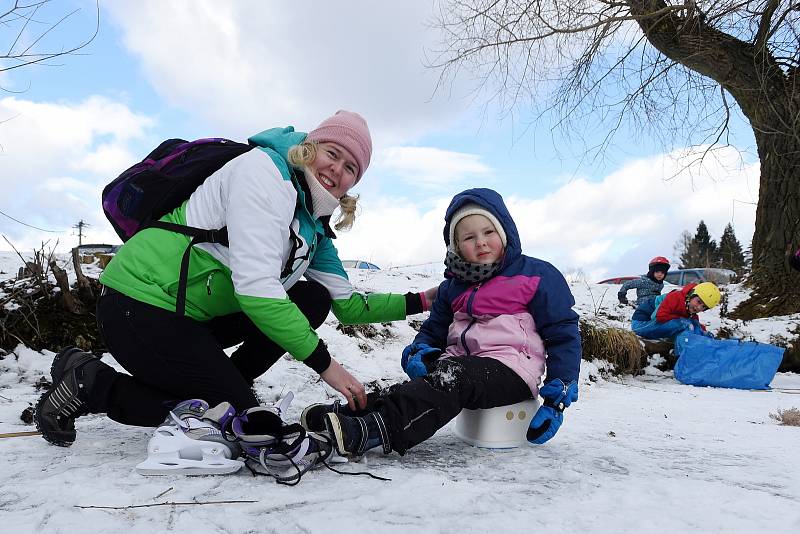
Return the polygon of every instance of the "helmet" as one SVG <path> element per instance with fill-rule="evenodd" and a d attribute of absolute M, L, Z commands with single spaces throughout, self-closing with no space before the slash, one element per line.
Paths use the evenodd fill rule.
<path fill-rule="evenodd" d="M 716 285 L 711 282 L 703 282 L 694 287 L 690 294 L 693 296 L 698 296 L 701 300 L 709 309 L 715 307 L 721 301 L 721 294 Z"/>
<path fill-rule="evenodd" d="M 651 259 L 648 265 L 651 268 L 658 265 L 664 265 L 668 268 L 670 267 L 670 263 L 668 259 L 664 257 L 660 256 L 658 256 Z"/>

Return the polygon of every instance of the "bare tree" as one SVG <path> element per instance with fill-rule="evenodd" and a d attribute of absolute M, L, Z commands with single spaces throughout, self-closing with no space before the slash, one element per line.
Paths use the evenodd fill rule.
<path fill-rule="evenodd" d="M 99 31 L 99 2 L 96 3 L 97 16 L 94 31 L 88 38 L 72 45 L 50 44 L 55 33 L 62 29 L 66 23 L 81 10 L 77 9 L 65 13 L 60 9 L 63 5 L 55 3 L 50 0 L 32 0 L 28 2 L 15 0 L 12 5 L 0 7 L 0 56 L 0 73 L 37 64 L 45 64 L 50 65 L 49 60 L 76 53 L 93 41 Z M 4 5 L 12 2 L 3 2 Z"/>
<path fill-rule="evenodd" d="M 436 24 L 443 32 L 443 47 L 429 64 L 441 70 L 443 81 L 463 68 L 478 76 L 484 88 L 508 110 L 529 106 L 541 120 L 545 112 L 554 112 L 565 131 L 585 131 L 587 124 L 603 124 L 609 136 L 598 146 L 586 148 L 603 151 L 617 129 L 626 122 L 638 128 L 649 124 L 666 142 L 701 143 L 706 149 L 727 144 L 732 113 L 740 111 L 752 126 L 761 166 L 760 189 L 752 247 L 754 268 L 748 282 L 754 289 L 750 299 L 736 310 L 742 318 L 800 312 L 800 276 L 787 267 L 787 252 L 800 245 L 800 4 L 795 0 L 442 0 Z"/>

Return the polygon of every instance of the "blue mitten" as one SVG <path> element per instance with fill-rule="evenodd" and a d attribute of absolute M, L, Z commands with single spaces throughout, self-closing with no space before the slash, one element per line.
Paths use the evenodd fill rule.
<path fill-rule="evenodd" d="M 404 349 L 402 353 L 401 364 L 402 368 L 411 379 L 427 375 L 429 371 L 426 365 L 426 361 L 432 361 L 438 358 L 441 354 L 441 349 L 436 348 L 423 343 L 412 343 Z"/>
<path fill-rule="evenodd" d="M 563 422 L 563 410 L 578 399 L 578 390 L 577 383 L 573 381 L 567 385 L 560 379 L 555 379 L 544 385 L 539 392 L 544 400 L 543 404 L 538 410 L 530 424 L 527 433 L 527 439 L 530 443 L 539 445 L 545 443 L 555 435 Z"/>

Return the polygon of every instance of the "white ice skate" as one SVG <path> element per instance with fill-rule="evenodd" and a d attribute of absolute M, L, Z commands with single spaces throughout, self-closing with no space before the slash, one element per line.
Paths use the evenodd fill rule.
<path fill-rule="evenodd" d="M 143 475 L 164 475 L 168 474 L 207 475 L 229 474 L 238 471 L 245 463 L 236 459 L 240 453 L 238 445 L 226 441 L 217 425 L 201 416 L 208 410 L 208 406 L 204 401 L 192 400 L 181 403 L 170 413 L 170 417 L 157 429 L 148 444 L 148 458 L 136 466 L 136 471 Z"/>

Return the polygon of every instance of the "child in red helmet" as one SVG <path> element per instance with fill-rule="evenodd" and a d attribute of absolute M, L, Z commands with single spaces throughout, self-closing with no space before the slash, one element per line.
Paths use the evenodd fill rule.
<path fill-rule="evenodd" d="M 623 284 L 618 293 L 618 299 L 621 304 L 628 304 L 627 292 L 632 289 L 637 289 L 637 304 L 640 304 L 649 299 L 653 299 L 661 294 L 663 287 L 663 281 L 670 267 L 669 259 L 661 256 L 657 256 L 650 260 L 648 267 L 648 273 L 637 279 L 629 280 Z"/>

